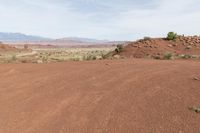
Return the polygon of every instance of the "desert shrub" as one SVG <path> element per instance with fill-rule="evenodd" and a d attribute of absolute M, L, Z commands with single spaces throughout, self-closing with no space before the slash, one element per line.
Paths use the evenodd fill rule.
<path fill-rule="evenodd" d="M 47 56 L 43 56 L 42 59 L 43 64 L 44 62 L 48 62 L 48 57 Z"/>
<path fill-rule="evenodd" d="M 109 54 L 105 54 L 101 53 L 101 55 L 102 59 L 106 59 L 108 55 Z"/>
<path fill-rule="evenodd" d="M 185 55 L 181 55 L 181 58 L 184 59 L 188 59 L 192 58 L 192 56 L 187 54 Z"/>
<path fill-rule="evenodd" d="M 170 40 L 176 40 L 177 36 L 177 34 L 173 32 L 169 32 L 167 36 L 167 39 Z"/>
<path fill-rule="evenodd" d="M 16 61 L 17 57 L 16 59 L 16 55 L 12 55 L 11 59 L 12 61 Z"/>
<path fill-rule="evenodd" d="M 153 56 L 153 58 L 158 60 L 162 58 L 158 55 L 155 56 Z"/>
<path fill-rule="evenodd" d="M 115 48 L 115 52 L 119 53 L 123 51 L 123 45 L 122 44 L 118 44 L 116 50 Z"/>
<path fill-rule="evenodd" d="M 72 61 L 80 61 L 80 58 L 76 57 L 72 58 L 69 59 Z"/>
<path fill-rule="evenodd" d="M 92 55 L 84 55 L 82 59 L 83 60 L 89 60 L 87 61 L 92 60 L 96 60 L 96 56 Z"/>
<path fill-rule="evenodd" d="M 92 60 L 96 60 L 97 59 L 95 55 L 94 57 L 93 55 Z"/>
<path fill-rule="evenodd" d="M 146 41 L 152 39 L 149 37 L 145 37 L 142 39 Z"/>
<path fill-rule="evenodd" d="M 168 60 L 172 59 L 173 55 L 172 53 L 165 53 L 164 55 L 164 59 L 167 60 Z"/>

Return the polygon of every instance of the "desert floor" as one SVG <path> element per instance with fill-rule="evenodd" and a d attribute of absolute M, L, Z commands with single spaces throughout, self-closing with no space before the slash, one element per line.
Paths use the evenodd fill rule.
<path fill-rule="evenodd" d="M 0 64 L 0 133 L 91 133 L 200 133 L 200 114 L 194 109 L 200 106 L 200 62 L 189 60 L 168 60 L 170 61 L 139 59 L 125 59 L 123 60 L 114 60 L 92 61 L 73 62 L 73 61 L 59 63 L 39 64 Z"/>

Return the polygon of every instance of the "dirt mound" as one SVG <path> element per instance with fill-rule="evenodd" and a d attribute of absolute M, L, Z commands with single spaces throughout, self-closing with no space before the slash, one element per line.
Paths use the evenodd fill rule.
<path fill-rule="evenodd" d="M 120 54 L 121 56 L 128 57 L 142 58 L 150 56 L 152 57 L 156 57 L 163 58 L 163 56 L 167 53 L 172 53 L 175 55 L 200 55 L 200 37 L 196 36 L 187 37 L 181 36 L 179 36 L 175 41 L 169 40 L 163 38 L 149 39 L 145 39 L 134 42 L 131 43 L 124 47 L 124 49 Z"/>
<path fill-rule="evenodd" d="M 134 59 L 126 59 L 124 60 L 111 60 L 79 62 L 73 62 L 42 64 L 6 64 L 0 65 L 0 132 L 3 133 L 200 133 L 200 116 L 199 112 L 200 102 L 200 65 L 199 61 L 178 60 L 166 61 Z"/>
<path fill-rule="evenodd" d="M 4 52 L 11 51 L 18 51 L 18 49 L 12 46 L 5 44 L 0 43 L 0 51 L 2 52 L 6 51 Z"/>

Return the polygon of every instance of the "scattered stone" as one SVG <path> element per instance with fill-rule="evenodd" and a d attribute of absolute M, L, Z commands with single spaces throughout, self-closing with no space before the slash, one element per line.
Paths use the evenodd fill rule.
<path fill-rule="evenodd" d="M 200 113 L 200 108 L 196 107 L 189 107 L 188 109 L 196 113 Z"/>
<path fill-rule="evenodd" d="M 104 58 L 101 56 L 96 56 L 96 60 L 102 60 Z"/>
<path fill-rule="evenodd" d="M 192 79 L 200 81 L 200 78 L 196 77 L 195 77 Z"/>
<path fill-rule="evenodd" d="M 191 46 L 187 46 L 186 49 L 191 49 L 193 47 Z"/>
<path fill-rule="evenodd" d="M 120 59 L 121 56 L 119 55 L 114 55 L 115 60 L 116 59 Z"/>
<path fill-rule="evenodd" d="M 169 44 L 168 47 L 173 47 L 173 45 Z"/>
<path fill-rule="evenodd" d="M 190 45 L 194 45 L 195 44 L 191 42 Z"/>

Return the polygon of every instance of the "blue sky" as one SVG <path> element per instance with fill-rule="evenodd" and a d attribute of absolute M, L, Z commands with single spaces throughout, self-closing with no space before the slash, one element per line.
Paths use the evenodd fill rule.
<path fill-rule="evenodd" d="M 199 0 L 127 0 L 0 0 L 0 32 L 19 32 L 31 35 L 37 35 L 54 38 L 71 37 L 80 37 L 115 40 L 134 40 L 147 36 L 156 37 L 165 36 L 167 32 L 172 31 L 178 32 L 179 34 L 194 35 L 200 35 L 200 7 Z"/>

